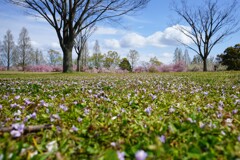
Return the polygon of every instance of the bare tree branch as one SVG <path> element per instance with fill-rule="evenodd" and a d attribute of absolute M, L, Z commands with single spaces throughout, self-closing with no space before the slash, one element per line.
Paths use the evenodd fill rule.
<path fill-rule="evenodd" d="M 191 27 L 191 32 L 183 27 L 179 27 L 178 30 L 193 41 L 194 46 L 189 45 L 182 42 L 180 42 L 195 52 L 200 55 L 204 63 L 203 62 L 204 68 L 203 66 L 204 71 L 207 71 L 207 67 L 206 62 L 208 56 L 215 45 L 219 43 L 225 38 L 230 35 L 239 31 L 240 27 L 239 25 L 240 21 L 237 16 L 238 2 L 235 0 L 231 0 L 230 6 L 228 0 L 228 4 L 220 5 L 218 0 L 210 0 L 206 1 L 201 5 L 195 8 L 192 6 L 188 6 L 187 1 L 185 0 L 181 0 L 181 7 L 174 5 L 174 11 L 183 19 L 185 23 Z"/>
<path fill-rule="evenodd" d="M 72 50 L 74 46 L 74 40 L 81 31 L 102 20 L 114 19 L 121 16 L 138 10 L 143 8 L 147 5 L 150 0 L 6 0 L 15 4 L 26 8 L 33 12 L 30 13 L 36 13 L 45 19 L 55 30 L 57 34 L 59 41 L 61 47 L 63 52 L 63 72 L 67 72 L 72 70 Z"/>
<path fill-rule="evenodd" d="M 50 129 L 54 126 L 50 124 L 43 124 L 45 125 L 40 125 L 28 126 L 24 127 L 24 131 L 25 133 L 28 132 L 36 132 L 46 129 Z M 12 127 L 2 127 L 4 128 L 0 128 L 0 132 L 9 132 L 15 128 Z"/>

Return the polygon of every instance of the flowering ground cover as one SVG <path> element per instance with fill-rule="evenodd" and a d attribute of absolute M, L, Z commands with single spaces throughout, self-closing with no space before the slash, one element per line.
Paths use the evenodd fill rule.
<path fill-rule="evenodd" d="M 22 73 L 0 72 L 0 159 L 112 159 L 135 159 L 139 160 L 148 159 L 235 159 L 240 158 L 240 72 L 192 73 L 165 73 L 151 74 L 147 73 L 135 74 L 94 74 L 74 73 L 70 74 L 52 73 Z"/>

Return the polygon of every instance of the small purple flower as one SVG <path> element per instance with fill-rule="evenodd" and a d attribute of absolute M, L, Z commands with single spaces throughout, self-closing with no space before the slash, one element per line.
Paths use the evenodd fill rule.
<path fill-rule="evenodd" d="M 79 103 L 76 101 L 74 101 L 73 104 L 76 105 Z"/>
<path fill-rule="evenodd" d="M 152 108 L 150 106 L 148 107 L 144 110 L 148 115 L 151 115 Z"/>
<path fill-rule="evenodd" d="M 66 106 L 61 104 L 59 107 L 66 112 L 68 109 Z"/>
<path fill-rule="evenodd" d="M 22 136 L 21 135 L 24 131 L 25 126 L 22 122 L 22 124 L 16 123 L 14 124 L 12 124 L 12 131 L 10 133 L 14 138 L 18 137 Z"/>
<path fill-rule="evenodd" d="M 48 102 L 47 104 L 44 100 L 40 100 L 40 105 L 46 107 L 48 107 Z"/>
<path fill-rule="evenodd" d="M 166 137 L 163 135 L 162 134 L 159 138 L 159 140 L 163 143 L 167 142 L 166 141 Z"/>
<path fill-rule="evenodd" d="M 90 110 L 86 108 L 84 110 L 84 114 L 87 115 L 89 114 Z"/>
<path fill-rule="evenodd" d="M 36 119 L 36 112 L 32 112 L 34 113 L 30 114 L 30 117 L 34 119 Z"/>
<path fill-rule="evenodd" d="M 21 136 L 21 133 L 17 130 L 13 130 L 9 133 L 13 136 L 12 137 L 16 138 Z"/>
<path fill-rule="evenodd" d="M 222 118 L 222 113 L 220 112 L 218 113 L 217 114 L 217 118 Z"/>
<path fill-rule="evenodd" d="M 28 105 L 32 103 L 29 99 L 25 98 L 27 99 L 24 99 L 25 104 Z"/>
<path fill-rule="evenodd" d="M 169 109 L 170 114 L 171 113 L 175 112 L 175 108 L 171 107 Z"/>
<path fill-rule="evenodd" d="M 121 108 L 121 112 L 123 113 L 127 111 L 123 108 Z"/>
<path fill-rule="evenodd" d="M 218 108 L 218 110 L 222 111 L 223 109 L 223 107 L 219 105 Z"/>
<path fill-rule="evenodd" d="M 221 101 L 219 101 L 219 106 L 224 107 L 224 103 Z"/>
<path fill-rule="evenodd" d="M 238 113 L 238 109 L 234 109 L 232 112 L 233 114 L 237 114 Z"/>
<path fill-rule="evenodd" d="M 125 153 L 123 152 L 117 151 L 117 155 L 119 160 L 125 160 L 124 155 L 125 157 Z"/>
<path fill-rule="evenodd" d="M 135 155 L 136 160 L 145 160 L 147 157 L 147 153 L 145 151 L 141 150 L 140 150 L 136 152 Z"/>
<path fill-rule="evenodd" d="M 235 105 L 240 104 L 240 99 L 237 99 L 234 103 Z"/>
<path fill-rule="evenodd" d="M 19 124 L 20 123 L 14 123 L 16 124 L 12 124 L 12 128 L 21 132 L 22 133 L 23 133 L 25 125 L 23 123 Z"/>
<path fill-rule="evenodd" d="M 76 132 L 77 130 L 78 132 L 78 128 L 73 125 L 71 129 L 71 130 Z"/>
<path fill-rule="evenodd" d="M 56 120 L 60 120 L 60 116 L 58 114 L 54 114 L 50 116 L 50 121 L 53 122 Z"/>
<path fill-rule="evenodd" d="M 56 126 L 57 131 L 60 132 L 62 131 L 62 128 L 60 126 Z"/>
<path fill-rule="evenodd" d="M 30 115 L 27 115 L 24 119 L 24 123 L 25 123 L 30 119 Z"/>
<path fill-rule="evenodd" d="M 193 118 L 188 117 L 187 119 L 190 123 L 194 123 L 195 122 L 191 119 Z"/>
<path fill-rule="evenodd" d="M 0 109 L 2 109 L 2 105 L 0 103 Z"/>
<path fill-rule="evenodd" d="M 152 100 L 154 100 L 158 97 L 156 95 L 151 94 Z"/>
<path fill-rule="evenodd" d="M 240 134 L 237 139 L 238 139 L 239 143 L 240 141 Z"/>
<path fill-rule="evenodd" d="M 20 110 L 17 110 L 17 112 L 14 112 L 13 115 L 16 116 L 20 116 L 22 114 Z"/>
<path fill-rule="evenodd" d="M 15 102 L 14 104 L 10 104 L 11 107 L 14 108 L 18 106 Z"/>
<path fill-rule="evenodd" d="M 18 95 L 19 96 L 15 96 L 14 99 L 17 100 L 21 97 Z"/>
<path fill-rule="evenodd" d="M 200 128 L 204 128 L 205 126 L 206 125 L 202 122 L 199 122 L 199 126 Z"/>
<path fill-rule="evenodd" d="M 203 93 L 206 97 L 209 93 L 210 92 L 203 92 Z"/>
<path fill-rule="evenodd" d="M 78 116 L 77 120 L 80 124 L 81 123 L 83 119 L 79 117 Z"/>
<path fill-rule="evenodd" d="M 116 147 L 116 142 L 111 142 L 110 144 L 111 146 Z"/>
<path fill-rule="evenodd" d="M 221 131 L 221 134 L 224 136 L 227 134 L 223 131 Z"/>

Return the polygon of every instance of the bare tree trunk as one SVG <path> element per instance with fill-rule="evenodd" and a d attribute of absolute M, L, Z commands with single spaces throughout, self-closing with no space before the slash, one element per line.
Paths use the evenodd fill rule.
<path fill-rule="evenodd" d="M 22 64 L 22 68 L 24 72 L 25 70 L 25 54 L 24 54 Z"/>
<path fill-rule="evenodd" d="M 7 62 L 7 71 L 11 70 L 10 69 L 10 54 L 8 49 Z"/>
<path fill-rule="evenodd" d="M 79 72 L 80 70 L 80 59 L 81 55 L 79 54 L 78 53 L 77 60 L 77 67 L 76 71 Z"/>
<path fill-rule="evenodd" d="M 203 61 L 203 71 L 206 72 L 207 70 L 207 58 L 204 58 Z"/>
<path fill-rule="evenodd" d="M 73 71 L 72 58 L 72 51 L 73 47 L 69 46 L 71 47 L 64 48 L 63 51 L 63 71 L 64 73 L 71 72 Z"/>
<path fill-rule="evenodd" d="M 84 71 L 83 68 L 86 67 L 86 62 L 85 58 L 86 54 L 85 52 L 83 56 L 82 54 L 81 63 L 80 70 L 83 72 Z"/>

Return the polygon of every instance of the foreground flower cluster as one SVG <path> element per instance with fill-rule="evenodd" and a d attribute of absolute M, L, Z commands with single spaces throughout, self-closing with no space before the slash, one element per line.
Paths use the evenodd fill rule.
<path fill-rule="evenodd" d="M 21 75 L 9 78 L 5 75 L 0 76 L 0 110 L 0 159 L 19 157 L 23 159 L 31 158 L 42 159 L 121 159 L 135 159 L 139 160 L 150 159 L 217 159 L 221 158 L 234 159 L 240 156 L 240 72 L 227 72 L 225 73 L 182 73 L 148 74 L 84 74 L 52 74 Z M 51 128 L 42 128 L 32 131 L 29 126 L 38 126 L 41 125 L 51 125 Z M 7 132 L 5 128 L 11 128 Z"/>

